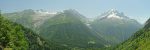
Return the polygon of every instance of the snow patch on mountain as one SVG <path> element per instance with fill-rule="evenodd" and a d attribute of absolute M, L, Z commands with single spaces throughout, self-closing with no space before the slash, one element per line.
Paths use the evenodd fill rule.
<path fill-rule="evenodd" d="M 40 25 L 44 23 L 44 21 L 52 17 L 58 13 L 56 12 L 49 12 L 42 10 L 38 10 L 34 11 L 36 13 L 34 14 L 32 20 L 33 18 L 33 23 L 34 27 L 38 27 Z"/>
<path fill-rule="evenodd" d="M 35 13 L 42 15 L 54 14 L 57 14 L 57 12 L 50 12 L 42 10 L 36 10 Z"/>
<path fill-rule="evenodd" d="M 112 18 L 123 19 L 123 17 L 118 15 L 119 14 L 120 14 L 116 9 L 112 9 L 108 11 L 107 14 L 109 14 L 105 16 L 108 18 Z"/>
<path fill-rule="evenodd" d="M 113 12 L 113 13 L 107 16 L 107 18 L 114 18 L 123 19 L 123 18 L 115 14 L 118 14 L 116 13 Z"/>
<path fill-rule="evenodd" d="M 99 16 L 98 15 L 97 19 L 101 19 L 99 20 L 104 19 L 122 19 L 120 20 L 125 19 L 127 19 L 125 20 L 130 19 L 128 17 L 123 14 L 125 13 L 119 12 L 115 9 L 112 9 L 108 11 L 103 13 Z"/>

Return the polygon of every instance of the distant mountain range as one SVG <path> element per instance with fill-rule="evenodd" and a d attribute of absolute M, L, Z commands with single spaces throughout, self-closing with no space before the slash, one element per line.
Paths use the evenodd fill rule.
<path fill-rule="evenodd" d="M 118 11 L 113 9 L 107 12 L 102 14 L 102 15 L 95 18 L 94 19 L 94 20 L 89 19 L 82 15 L 78 12 L 77 11 L 72 9 L 66 10 L 62 11 L 64 12 L 50 13 L 49 12 L 42 10 L 35 10 L 30 9 L 22 11 L 18 12 L 8 13 L 2 14 L 6 17 L 5 18 L 9 20 L 17 23 L 23 25 L 23 26 L 32 30 L 41 37 L 45 39 L 46 40 L 50 41 L 54 41 L 60 45 L 62 46 L 74 48 L 74 47 L 85 48 L 93 47 L 97 48 L 106 47 L 110 47 L 113 45 L 119 44 L 120 43 L 132 36 L 134 32 L 135 32 L 141 28 L 142 28 L 142 25 L 137 22 L 137 21 L 126 16 L 122 13 L 118 12 Z"/>

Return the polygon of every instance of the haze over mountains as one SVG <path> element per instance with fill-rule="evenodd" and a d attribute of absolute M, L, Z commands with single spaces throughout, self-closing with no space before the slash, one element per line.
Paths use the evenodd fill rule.
<path fill-rule="evenodd" d="M 143 27 L 143 25 L 142 25 L 135 20 L 133 19 L 129 19 L 131 18 L 127 16 L 123 13 L 120 13 L 120 12 L 114 9 L 112 9 L 95 18 L 91 19 L 86 18 L 86 17 L 75 10 L 74 9 L 64 10 L 63 12 L 51 13 L 48 12 L 43 10 L 36 10 L 28 9 L 19 12 L 7 13 L 3 14 L 4 18 L 5 18 L 18 24 L 20 24 L 27 28 L 31 29 L 36 34 L 40 37 L 47 41 L 51 43 L 55 42 L 56 43 L 55 45 L 61 48 L 60 46 L 65 47 L 72 48 L 70 49 L 79 48 L 100 48 L 111 47 L 121 43 L 129 38 L 134 35 L 135 32 L 139 30 L 139 29 Z M 147 28 L 148 22 L 147 23 L 145 27 L 146 28 Z"/>

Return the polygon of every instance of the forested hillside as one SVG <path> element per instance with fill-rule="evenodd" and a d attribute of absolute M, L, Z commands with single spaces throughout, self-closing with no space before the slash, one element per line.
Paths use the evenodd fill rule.
<path fill-rule="evenodd" d="M 136 32 L 133 36 L 123 43 L 119 45 L 114 49 L 117 50 L 149 50 L 150 48 L 150 18 L 146 23 L 144 28 Z"/>
<path fill-rule="evenodd" d="M 0 16 L 0 48 L 4 49 L 5 48 L 11 48 L 15 50 L 51 50 L 49 49 L 55 50 L 66 49 L 68 49 L 64 47 L 59 45 L 60 44 L 55 44 L 57 43 L 50 41 L 52 42 L 49 42 L 46 40 L 42 38 L 38 35 L 36 34 L 32 31 L 31 30 L 24 27 L 20 25 L 13 22 L 11 22 L 6 19 L 5 20 L 1 14 Z"/>

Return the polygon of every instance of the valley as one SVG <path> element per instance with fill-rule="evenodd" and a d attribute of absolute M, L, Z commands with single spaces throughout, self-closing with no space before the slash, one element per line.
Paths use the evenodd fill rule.
<path fill-rule="evenodd" d="M 114 9 L 109 10 L 94 18 L 90 19 L 81 14 L 77 11 L 74 9 L 63 10 L 62 12 L 52 13 L 42 10 L 37 10 L 27 9 L 25 10 L 16 12 L 8 13 L 4 13 L 0 15 L 0 45 L 1 46 L 0 48 L 11 48 L 17 50 L 22 50 L 20 49 L 27 50 L 135 50 L 133 49 L 142 50 L 146 50 L 150 49 L 150 44 L 149 35 L 150 33 L 149 28 L 150 24 L 150 20 L 147 21 L 145 25 L 140 24 L 139 22 L 125 15 L 125 14 L 118 11 Z"/>

